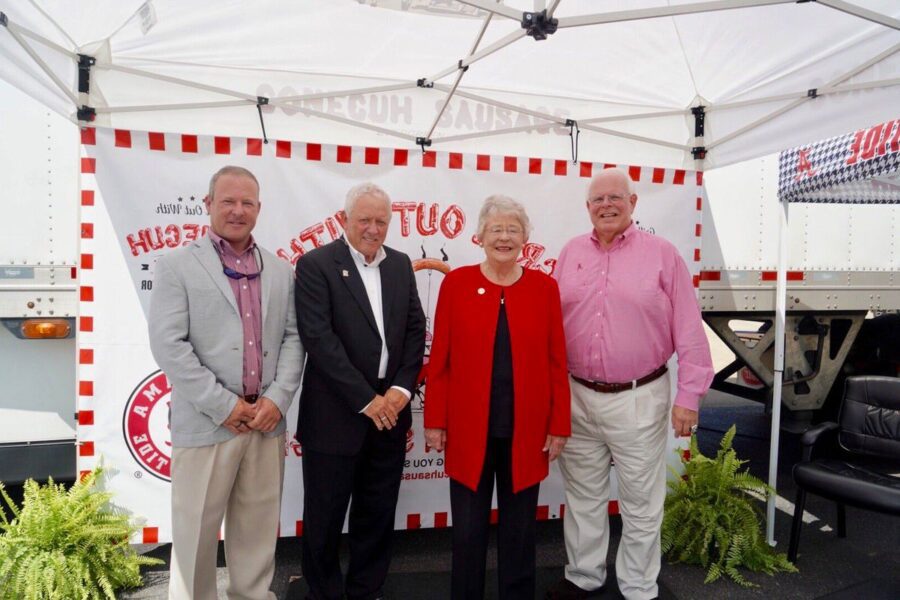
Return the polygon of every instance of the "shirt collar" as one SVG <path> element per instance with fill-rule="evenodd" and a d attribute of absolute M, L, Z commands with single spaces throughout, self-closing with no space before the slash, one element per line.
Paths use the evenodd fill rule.
<path fill-rule="evenodd" d="M 221 252 L 229 254 L 233 256 L 238 257 L 253 251 L 256 246 L 255 238 L 251 235 L 247 248 L 240 254 L 232 247 L 231 243 L 215 233 L 212 229 L 208 229 L 208 235 L 212 241 Z"/>
<path fill-rule="evenodd" d="M 635 235 L 637 229 L 633 220 L 632 220 L 626 229 L 614 238 L 608 249 L 619 246 Z M 597 236 L 596 229 L 591 230 L 590 238 L 598 248 L 604 248 Z"/>
<path fill-rule="evenodd" d="M 383 245 L 379 248 L 372 262 L 371 263 L 367 263 L 364 255 L 352 246 L 345 236 L 342 236 L 343 242 L 347 245 L 354 260 L 364 266 L 374 268 L 379 266 L 382 261 L 386 259 L 386 252 L 384 249 Z"/>

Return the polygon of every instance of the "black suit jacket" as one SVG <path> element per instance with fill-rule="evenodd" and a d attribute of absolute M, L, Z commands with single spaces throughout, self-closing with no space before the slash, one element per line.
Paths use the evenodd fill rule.
<path fill-rule="evenodd" d="M 300 337 L 307 352 L 300 399 L 298 434 L 302 445 L 316 451 L 350 456 L 359 452 L 368 428 L 374 426 L 369 418 L 359 412 L 383 389 L 378 389 L 378 371 L 381 349 L 381 340 L 364 285 L 345 241 L 341 239 L 303 255 L 296 265 L 295 299 Z M 398 385 L 412 392 L 422 365 L 425 343 L 425 321 L 410 260 L 405 254 L 384 246 L 386 257 L 380 266 L 385 335 L 389 358 L 386 373 L 387 387 Z M 404 438 L 411 424 L 411 411 L 408 404 L 401 414 L 397 425 L 385 435 Z"/>

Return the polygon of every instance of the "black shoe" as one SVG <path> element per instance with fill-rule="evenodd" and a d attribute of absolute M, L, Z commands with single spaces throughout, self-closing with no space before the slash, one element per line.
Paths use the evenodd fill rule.
<path fill-rule="evenodd" d="M 567 579 L 563 578 L 551 587 L 547 592 L 545 596 L 545 600 L 580 600 L 594 597 L 600 594 L 605 590 L 606 586 L 604 585 L 594 590 L 585 590 L 581 588 Z"/>

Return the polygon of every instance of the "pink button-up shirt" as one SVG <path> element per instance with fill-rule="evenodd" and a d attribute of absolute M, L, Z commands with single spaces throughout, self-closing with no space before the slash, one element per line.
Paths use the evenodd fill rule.
<path fill-rule="evenodd" d="M 262 359 L 261 277 L 234 279 L 226 276 L 234 293 L 243 326 L 243 373 L 242 380 L 245 394 L 258 394 L 260 391 Z M 251 237 L 250 243 L 243 253 L 238 254 L 228 242 L 210 230 L 208 234 L 218 250 L 219 255 L 226 266 L 240 273 L 254 274 L 258 272 L 255 247 L 255 240 Z"/>
<path fill-rule="evenodd" d="M 674 246 L 663 238 L 641 231 L 632 224 L 606 248 L 602 247 L 594 232 L 576 237 L 566 244 L 561 253 L 554 274 L 559 283 L 567 347 L 568 368 L 572 374 L 583 379 L 616 383 L 632 381 L 650 373 L 666 362 L 676 352 L 678 357 L 678 380 L 675 404 L 693 410 L 698 409 L 700 399 L 707 391 L 714 375 L 710 351 L 691 278 L 686 265 Z"/>

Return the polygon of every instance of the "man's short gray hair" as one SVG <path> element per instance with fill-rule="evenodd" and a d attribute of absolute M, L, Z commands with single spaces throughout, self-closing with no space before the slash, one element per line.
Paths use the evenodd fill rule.
<path fill-rule="evenodd" d="M 620 174 L 626 182 L 626 188 L 629 196 L 633 195 L 635 192 L 634 182 L 629 172 L 621 167 L 611 167 L 603 170 L 592 178 L 590 183 L 586 191 L 587 200 L 590 201 L 590 192 L 596 178 L 605 173 L 612 172 Z"/>
<path fill-rule="evenodd" d="M 383 200 L 387 206 L 389 218 L 392 212 L 391 200 L 387 193 L 379 186 L 371 182 L 364 182 L 353 187 L 349 190 L 346 196 L 344 212 L 348 219 L 358 200 L 365 195 L 370 195 L 376 198 Z"/>
<path fill-rule="evenodd" d="M 486 198 L 479 213 L 476 236 L 479 241 L 483 239 L 487 222 L 490 217 L 501 215 L 513 215 L 520 223 L 527 239 L 531 232 L 532 228 L 529 218 L 523 205 L 517 201 L 507 196 L 496 194 Z"/>
<path fill-rule="evenodd" d="M 256 184 L 258 193 L 260 189 L 259 182 L 253 173 L 247 169 L 243 167 L 232 165 L 228 165 L 219 169 L 210 179 L 208 194 L 208 201 L 212 202 L 214 195 L 214 190 L 217 180 L 223 175 L 243 176 L 249 178 Z"/>

